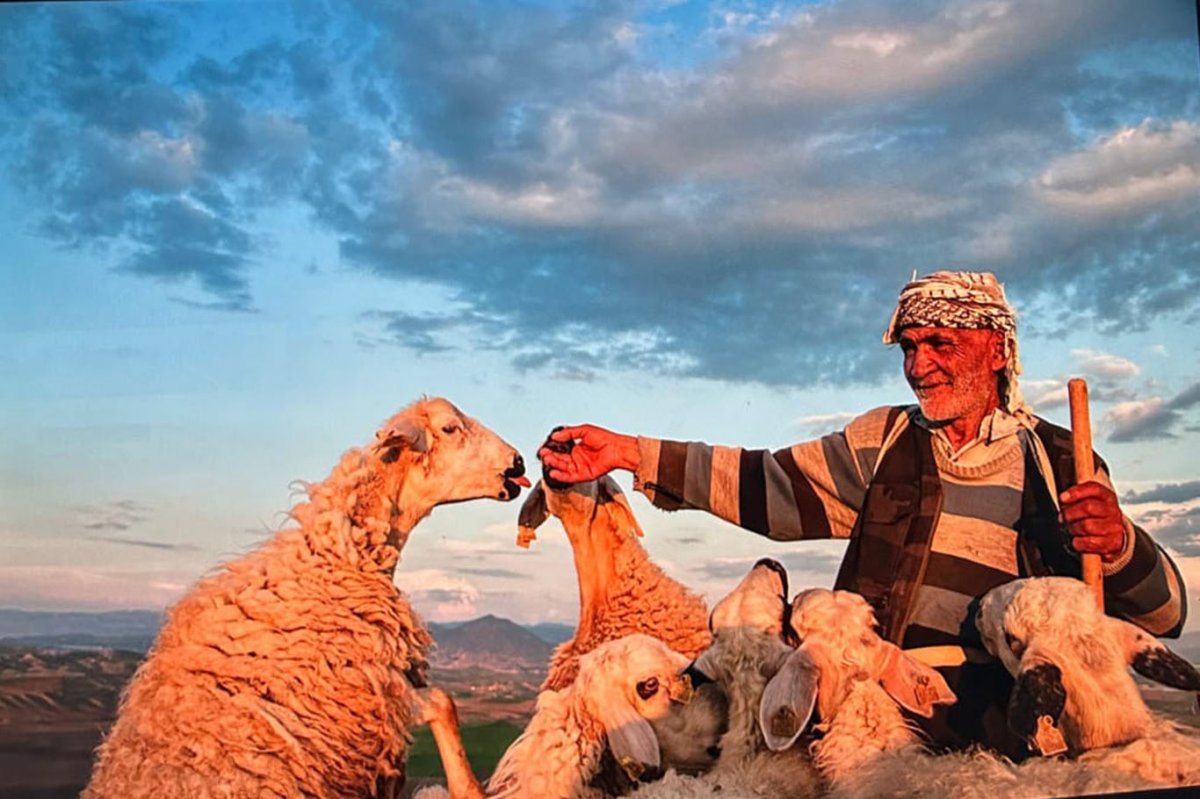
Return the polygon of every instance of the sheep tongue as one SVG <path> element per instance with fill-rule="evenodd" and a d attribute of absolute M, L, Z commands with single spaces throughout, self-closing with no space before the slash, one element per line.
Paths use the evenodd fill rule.
<path fill-rule="evenodd" d="M 523 487 L 528 488 L 532 485 L 529 480 L 526 476 L 508 478 L 517 484 Z"/>

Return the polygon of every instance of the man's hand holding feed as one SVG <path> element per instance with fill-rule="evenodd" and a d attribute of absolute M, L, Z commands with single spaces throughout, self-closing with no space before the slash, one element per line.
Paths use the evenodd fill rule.
<path fill-rule="evenodd" d="M 1112 489 L 1098 482 L 1090 481 L 1069 488 L 1060 495 L 1060 517 L 1072 537 L 1072 546 L 1081 553 L 1098 553 L 1105 562 L 1114 562 L 1124 549 L 1126 533 L 1124 519 L 1116 495 Z"/>
<path fill-rule="evenodd" d="M 549 470 L 548 477 L 566 483 L 577 483 L 596 479 L 614 469 L 636 470 L 641 462 L 636 437 L 620 434 L 592 425 L 579 425 L 556 428 L 550 435 L 551 440 L 563 442 L 574 439 L 575 445 L 570 453 L 556 453 L 544 447 L 537 452 L 538 457 Z"/>

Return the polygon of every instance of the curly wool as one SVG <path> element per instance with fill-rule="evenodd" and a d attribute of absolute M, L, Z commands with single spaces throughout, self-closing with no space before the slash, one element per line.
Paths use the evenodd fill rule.
<path fill-rule="evenodd" d="M 385 797 L 403 782 L 403 765 L 413 714 L 413 683 L 422 683 L 431 636 L 391 579 L 399 553 L 414 525 L 440 503 L 485 497 L 505 499 L 515 496 L 524 467 L 512 446 L 441 398 L 421 399 L 388 420 L 368 448 L 349 450 L 324 482 L 307 486 L 308 499 L 290 514 L 300 526 L 280 532 L 258 550 L 224 566 L 197 586 L 172 609 L 149 656 L 125 690 L 118 719 L 100 748 L 85 795 L 88 799 L 137 799 L 141 797 Z"/>
<path fill-rule="evenodd" d="M 431 638 L 417 615 L 391 581 L 399 551 L 384 546 L 390 527 L 368 507 L 377 487 L 361 453 L 348 453 L 326 482 L 308 488 L 310 500 L 292 512 L 303 527 L 282 532 L 262 547 L 200 582 L 172 611 L 149 657 L 132 680 L 122 700 L 120 718 L 101 747 L 86 797 L 164 796 L 164 784 L 173 784 L 178 794 L 196 797 L 241 795 L 339 797 L 375 795 L 376 781 L 401 776 L 398 768 L 408 744 L 410 675 L 424 670 Z M 178 785 L 169 782 L 161 764 L 180 764 Z"/>
<path fill-rule="evenodd" d="M 712 638 L 708 625 L 708 608 L 701 597 L 667 574 L 653 561 L 637 539 L 638 531 L 618 522 L 620 517 L 595 513 L 595 498 L 584 499 L 573 489 L 563 492 L 548 492 L 549 507 L 562 523 L 572 545 L 580 587 L 581 605 L 580 621 L 574 636 L 558 646 L 552 654 L 548 673 L 541 690 L 558 690 L 571 684 L 576 676 L 580 657 L 606 642 L 636 633 L 644 633 L 662 641 L 674 651 L 693 658 L 710 645 Z M 589 585 L 603 585 L 603 596 L 592 596 Z"/>

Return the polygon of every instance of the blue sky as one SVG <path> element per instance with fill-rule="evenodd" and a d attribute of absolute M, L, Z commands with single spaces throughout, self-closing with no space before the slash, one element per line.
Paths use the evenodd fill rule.
<path fill-rule="evenodd" d="M 291 481 L 322 479 L 345 448 L 367 441 L 379 422 L 421 394 L 446 395 L 531 456 L 552 425 L 587 421 L 646 435 L 775 448 L 818 434 L 875 405 L 909 401 L 896 353 L 879 342 L 896 293 L 913 271 L 969 267 L 997 271 L 1020 310 L 1025 394 L 1040 414 L 1065 422 L 1065 379 L 1088 377 L 1098 447 L 1110 463 L 1126 510 L 1180 557 L 1195 601 L 1200 585 L 1200 69 L 1192 2 L 613 2 L 302 2 L 26 4 L 0 6 L 0 242 L 0 605 L 30 608 L 162 608 L 211 567 L 252 547 L 283 522 Z M 494 612 L 523 621 L 574 619 L 576 593 L 566 538 L 548 525 L 530 552 L 514 547 L 517 506 L 483 502 L 437 509 L 410 538 L 396 582 L 432 620 Z M 841 544 L 775 544 L 698 514 L 662 514 L 635 496 L 648 550 L 674 575 L 716 598 L 761 554 L 783 558 L 797 585 L 830 583 Z"/>

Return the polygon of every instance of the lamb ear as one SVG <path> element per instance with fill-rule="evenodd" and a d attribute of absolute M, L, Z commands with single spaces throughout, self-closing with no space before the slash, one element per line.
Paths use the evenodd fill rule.
<path fill-rule="evenodd" d="M 618 764 L 634 779 L 647 769 L 658 769 L 662 762 L 657 738 L 650 724 L 638 714 L 632 705 L 622 697 L 611 697 L 599 710 L 599 719 L 605 730 L 610 750 Z"/>
<path fill-rule="evenodd" d="M 376 439 L 376 447 L 380 449 L 387 447 L 399 447 L 409 449 L 414 452 L 423 453 L 428 450 L 428 444 L 424 428 L 412 420 L 404 417 L 377 432 Z"/>
<path fill-rule="evenodd" d="M 517 545 L 527 549 L 536 536 L 535 531 L 549 516 L 544 482 L 540 481 L 530 492 L 519 511 Z"/>
<path fill-rule="evenodd" d="M 614 480 L 606 475 L 598 479 L 598 490 L 597 501 L 617 523 L 620 529 L 629 530 L 639 537 L 644 535 L 642 530 L 634 515 L 631 507 L 627 499 Z"/>
<path fill-rule="evenodd" d="M 907 654 L 891 642 L 880 640 L 877 645 L 881 647 L 878 674 L 878 678 L 885 691 L 902 707 L 927 718 L 932 716 L 934 704 L 952 704 L 958 699 L 944 679 L 935 669 Z"/>
<path fill-rule="evenodd" d="M 791 747 L 807 725 L 816 703 L 819 678 L 818 666 L 803 646 L 788 655 L 781 667 L 766 685 L 760 702 L 758 722 L 766 744 L 771 751 L 782 751 Z"/>
<path fill-rule="evenodd" d="M 1166 686 L 1183 690 L 1200 691 L 1200 672 L 1188 661 L 1166 647 L 1163 643 L 1135 625 L 1125 621 L 1109 617 L 1106 621 L 1115 627 L 1119 640 L 1124 642 L 1126 658 L 1135 671 L 1148 678 Z"/>

